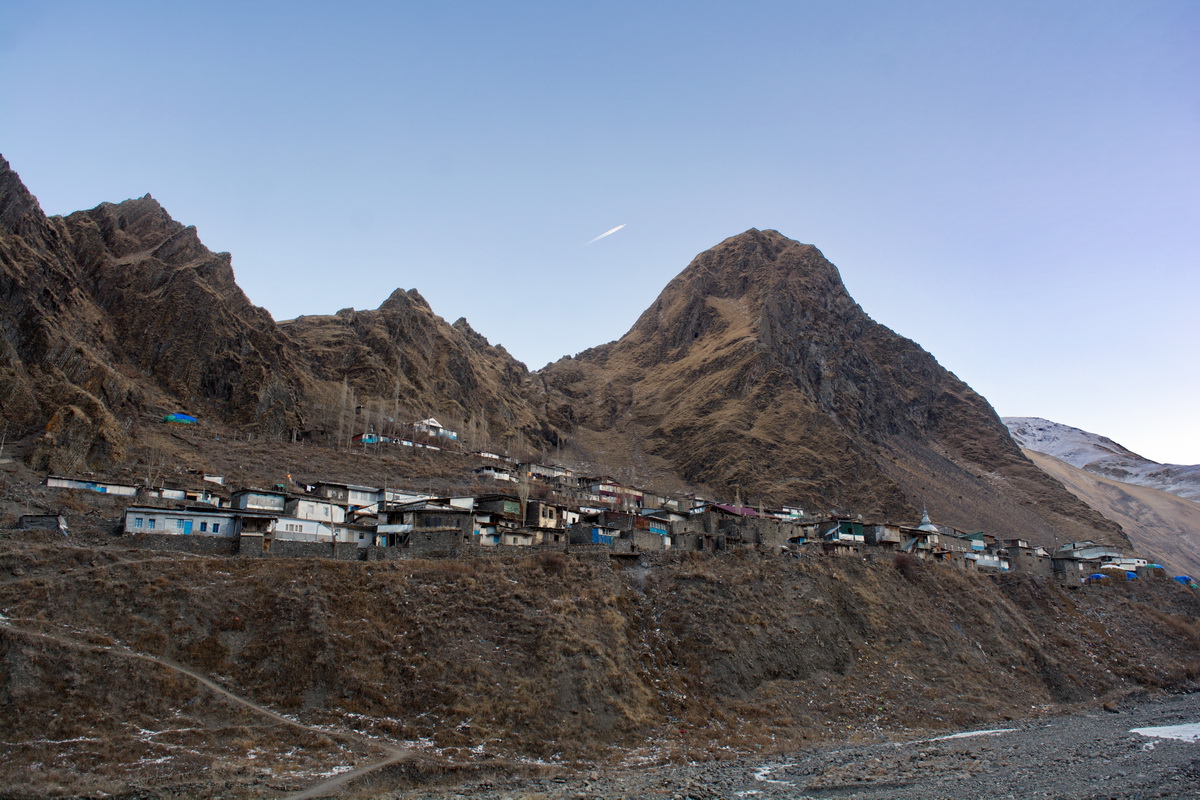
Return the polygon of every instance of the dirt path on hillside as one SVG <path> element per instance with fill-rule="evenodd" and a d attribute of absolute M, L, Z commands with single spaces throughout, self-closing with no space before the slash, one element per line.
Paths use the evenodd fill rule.
<path fill-rule="evenodd" d="M 328 779 L 298 793 L 286 796 L 285 800 L 307 800 L 334 795 L 339 787 L 353 780 L 380 769 L 415 757 L 414 752 L 376 741 L 356 732 L 335 730 L 305 724 L 228 690 L 200 672 L 167 659 L 135 651 L 121 645 L 101 645 L 80 641 L 68 635 L 29 630 L 18 625 L 11 619 L 0 618 L 0 627 L 17 635 L 46 640 L 65 647 L 118 656 L 152 663 L 188 676 L 222 698 L 289 727 L 345 741 L 377 751 L 381 750 L 386 754 L 384 758 L 366 763 Z"/>
<path fill-rule="evenodd" d="M 281 800 L 310 800 L 327 797 L 334 796 L 341 787 L 349 782 L 386 767 L 413 758 L 411 752 L 395 749 L 390 756 L 382 760 L 364 765 L 324 781 L 298 793 L 287 796 Z"/>

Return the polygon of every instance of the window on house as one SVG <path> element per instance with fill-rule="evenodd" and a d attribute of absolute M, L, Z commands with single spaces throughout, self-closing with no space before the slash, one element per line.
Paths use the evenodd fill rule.
<path fill-rule="evenodd" d="M 134 526 L 132 527 L 138 528 L 142 528 L 144 524 L 144 520 L 140 517 L 136 517 L 134 520 Z"/>
<path fill-rule="evenodd" d="M 207 522 L 201 521 L 199 524 L 199 528 L 200 532 L 206 532 L 207 530 Z"/>
<path fill-rule="evenodd" d="M 156 526 L 156 519 L 150 518 L 147 522 L 147 527 L 150 529 L 154 529 Z"/>
<path fill-rule="evenodd" d="M 181 519 L 172 520 L 174 524 L 174 528 L 178 530 L 182 530 L 186 528 L 185 520 Z"/>
<path fill-rule="evenodd" d="M 212 526 L 212 532 L 214 533 L 218 533 L 219 531 L 219 523 L 214 522 Z"/>

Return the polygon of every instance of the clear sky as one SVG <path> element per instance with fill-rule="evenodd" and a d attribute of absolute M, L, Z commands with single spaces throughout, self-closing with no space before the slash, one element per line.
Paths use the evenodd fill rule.
<path fill-rule="evenodd" d="M 230 251 L 240 286 L 278 319 L 379 305 L 394 288 L 417 288 L 450 322 L 460 316 L 532 367 L 619 337 L 695 254 L 752 226 L 820 246 L 869 315 L 922 345 L 1007 415 L 1040 416 L 1101 433 L 1156 461 L 1200 464 L 1200 2 L 1185 0 L 786 2 L 164 2 L 4 0 L 0 5 L 0 150 L 51 214 L 150 193 L 215 251 Z M 619 224 L 627 227 L 586 247 L 584 243 Z"/>

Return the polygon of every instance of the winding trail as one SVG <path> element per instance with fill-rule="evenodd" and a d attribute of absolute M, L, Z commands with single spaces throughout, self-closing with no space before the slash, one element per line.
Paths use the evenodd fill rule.
<path fill-rule="evenodd" d="M 78 640 L 68 635 L 31 630 L 16 625 L 12 619 L 0 618 L 0 628 L 21 636 L 50 641 L 65 647 L 101 654 L 105 653 L 155 664 L 190 677 L 211 691 L 227 700 L 284 725 L 363 746 L 376 751 L 382 750 L 386 755 L 382 759 L 368 762 L 345 772 L 322 781 L 298 793 L 286 795 L 282 800 L 307 800 L 335 795 L 339 787 L 357 778 L 388 766 L 416 758 L 416 753 L 377 741 L 357 732 L 333 730 L 305 724 L 228 690 L 200 672 L 167 659 L 133 650 L 121 645 L 99 645 Z"/>
<path fill-rule="evenodd" d="M 281 800 L 310 800 L 335 795 L 338 788 L 352 780 L 394 764 L 409 760 L 414 757 L 411 752 L 398 749 L 391 749 L 391 755 L 382 760 L 366 764 L 331 778 L 298 793 L 288 795 Z"/>

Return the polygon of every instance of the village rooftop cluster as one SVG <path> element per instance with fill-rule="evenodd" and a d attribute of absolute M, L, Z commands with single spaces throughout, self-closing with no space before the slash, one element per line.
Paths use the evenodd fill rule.
<path fill-rule="evenodd" d="M 691 496 L 675 497 L 621 484 L 610 477 L 580 476 L 570 469 L 546 463 L 521 463 L 492 452 L 475 452 L 482 464 L 473 470 L 477 478 L 496 482 L 498 491 L 459 496 L 434 496 L 401 488 L 366 486 L 328 480 L 306 485 L 291 482 L 268 489 L 245 487 L 226 492 L 223 477 L 201 475 L 203 488 L 152 487 L 49 475 L 44 483 L 50 488 L 78 489 L 131 499 L 118 530 L 148 547 L 252 556 L 326 557 L 363 560 L 464 555 L 489 549 L 528 548 L 574 549 L 607 552 L 617 557 L 668 551 L 719 552 L 741 547 L 754 547 L 786 556 L 814 552 L 837 555 L 901 554 L 975 570 L 1031 572 L 1076 581 L 1098 574 L 1123 579 L 1139 574 L 1162 573 L 1162 567 L 1114 548 L 1089 542 L 1069 542 L 1051 551 L 1022 539 L 1000 539 L 983 531 L 970 533 L 932 522 L 926 512 L 917 523 L 870 522 L 852 515 L 810 515 L 799 507 L 757 508 Z M 418 424 L 427 441 L 389 442 L 436 449 L 428 439 L 453 441 L 458 437 L 431 418 Z M 23 517 L 25 526 L 66 527 L 59 516 Z M 362 434 L 354 438 L 360 444 L 385 444 L 378 435 Z"/>

